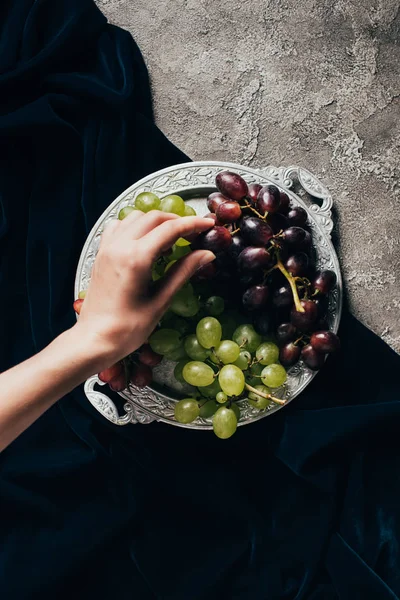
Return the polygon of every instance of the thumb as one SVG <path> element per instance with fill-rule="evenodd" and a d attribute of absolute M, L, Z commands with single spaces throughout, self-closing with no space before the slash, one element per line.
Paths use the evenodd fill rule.
<path fill-rule="evenodd" d="M 181 259 L 174 265 L 170 269 L 167 277 L 162 282 L 158 293 L 156 302 L 160 307 L 164 307 L 168 305 L 175 294 L 195 273 L 200 268 L 212 262 L 215 258 L 215 256 L 212 252 L 204 250 L 198 250 L 193 252 Z"/>

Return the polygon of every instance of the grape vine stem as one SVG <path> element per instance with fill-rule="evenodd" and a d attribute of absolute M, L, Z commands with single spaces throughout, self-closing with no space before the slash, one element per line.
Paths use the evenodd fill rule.
<path fill-rule="evenodd" d="M 292 275 L 288 272 L 279 258 L 278 258 L 276 266 L 282 273 L 288 281 L 292 291 L 295 306 L 297 312 L 304 313 L 305 311 L 301 304 L 299 297 L 297 288 L 295 280 Z"/>
<path fill-rule="evenodd" d="M 246 383 L 245 384 L 245 388 L 249 391 L 253 392 L 255 394 L 271 401 L 279 405 L 285 405 L 287 400 L 283 400 L 275 397 L 270 394 L 265 394 L 265 393 L 258 390 L 250 385 Z"/>

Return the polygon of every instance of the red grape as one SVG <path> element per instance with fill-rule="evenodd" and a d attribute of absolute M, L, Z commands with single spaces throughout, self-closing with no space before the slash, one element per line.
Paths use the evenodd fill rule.
<path fill-rule="evenodd" d="M 99 380 L 103 382 L 108 383 L 113 379 L 119 376 L 123 371 L 123 367 L 121 363 L 117 363 L 104 370 L 98 374 Z"/>
<path fill-rule="evenodd" d="M 312 283 L 315 290 L 317 290 L 322 294 L 327 295 L 336 284 L 337 280 L 336 274 L 331 270 L 325 270 L 318 273 Z"/>
<path fill-rule="evenodd" d="M 303 227 L 307 222 L 307 213 L 303 208 L 299 206 L 294 206 L 289 212 L 287 216 L 288 219 L 291 226 L 296 226 Z"/>
<path fill-rule="evenodd" d="M 218 206 L 223 203 L 230 200 L 228 198 L 219 192 L 212 192 L 208 197 L 207 202 L 207 206 L 208 208 L 211 213 L 215 213 Z"/>
<path fill-rule="evenodd" d="M 219 191 L 225 196 L 233 200 L 238 201 L 242 200 L 248 193 L 248 188 L 247 184 L 242 177 L 235 173 L 228 171 L 221 171 L 216 177 L 216 185 Z"/>
<path fill-rule="evenodd" d="M 74 301 L 73 306 L 74 311 L 79 315 L 81 311 L 82 305 L 84 301 L 83 299 L 78 299 Z"/>
<path fill-rule="evenodd" d="M 307 232 L 302 228 L 294 226 L 292 226 L 285 230 L 283 234 L 283 238 L 288 244 L 292 246 L 297 247 L 301 246 L 305 241 L 307 236 L 306 235 Z"/>
<path fill-rule="evenodd" d="M 242 212 L 240 206 L 237 202 L 232 201 L 228 201 L 219 205 L 216 210 L 216 215 L 218 220 L 222 223 L 232 223 L 238 220 L 241 216 Z"/>
<path fill-rule="evenodd" d="M 295 307 L 292 308 L 291 315 L 291 321 L 294 326 L 298 329 L 303 332 L 309 331 L 312 327 L 318 317 L 318 308 L 315 302 L 311 300 L 301 300 L 301 304 L 304 310 L 304 312 L 297 311 Z"/>
<path fill-rule="evenodd" d="M 273 214 L 269 214 L 267 218 L 267 222 L 269 226 L 273 229 L 274 233 L 278 233 L 283 230 L 287 229 L 289 227 L 289 223 L 286 217 L 280 213 L 277 213 Z"/>
<path fill-rule="evenodd" d="M 279 345 L 283 345 L 295 340 L 297 332 L 295 327 L 290 323 L 283 323 L 278 326 L 276 333 L 276 338 Z"/>
<path fill-rule="evenodd" d="M 262 214 L 269 213 L 275 213 L 279 211 L 280 205 L 280 193 L 277 187 L 272 185 L 267 185 L 261 189 L 258 195 L 257 200 L 256 206 L 258 211 Z"/>
<path fill-rule="evenodd" d="M 265 311 L 256 315 L 253 319 L 254 327 L 257 332 L 262 335 L 268 335 L 271 330 L 271 317 L 269 312 Z"/>
<path fill-rule="evenodd" d="M 212 212 L 205 214 L 204 218 L 209 218 L 214 220 L 215 224 L 215 225 L 220 226 L 224 225 L 222 224 L 224 223 L 219 222 L 215 213 L 210 213 Z"/>
<path fill-rule="evenodd" d="M 280 212 L 286 215 L 290 207 L 290 200 L 288 195 L 284 192 L 280 191 Z"/>
<path fill-rule="evenodd" d="M 256 203 L 258 195 L 263 186 L 259 184 L 253 183 L 248 186 L 248 197 L 253 205 Z"/>
<path fill-rule="evenodd" d="M 127 387 L 126 376 L 125 378 L 125 373 L 121 373 L 121 374 L 111 380 L 109 383 L 110 388 L 114 391 L 117 392 L 123 391 Z"/>
<path fill-rule="evenodd" d="M 240 234 L 236 234 L 232 236 L 232 242 L 229 248 L 228 247 L 228 252 L 232 257 L 237 258 L 242 251 L 243 251 L 246 246 L 245 242 L 244 241 Z"/>
<path fill-rule="evenodd" d="M 243 295 L 242 299 L 244 307 L 250 310 L 254 310 L 262 308 L 267 303 L 269 296 L 269 288 L 265 285 L 256 285 L 246 290 L 246 291 Z"/>
<path fill-rule="evenodd" d="M 293 343 L 294 342 L 290 342 L 284 346 L 280 349 L 279 358 L 280 361 L 283 366 L 288 367 L 293 366 L 299 359 L 301 352 L 301 348 Z"/>
<path fill-rule="evenodd" d="M 321 353 L 329 353 L 336 352 L 340 347 L 340 341 L 337 335 L 333 332 L 328 330 L 329 331 L 320 331 L 316 332 L 311 335 L 310 344 L 315 350 Z"/>
<path fill-rule="evenodd" d="M 240 286 L 245 289 L 249 288 L 262 282 L 263 278 L 263 272 L 260 268 L 256 270 L 241 274 L 239 281 Z"/>
<path fill-rule="evenodd" d="M 273 236 L 273 231 L 269 225 L 256 217 L 248 217 L 243 219 L 241 223 L 241 234 L 245 241 L 247 243 L 252 246 L 265 246 L 268 242 Z"/>
<path fill-rule="evenodd" d="M 232 242 L 232 236 L 224 227 L 220 226 L 216 226 L 208 231 L 198 236 L 196 240 L 196 247 L 210 251 L 216 253 L 226 250 L 230 246 Z"/>
<path fill-rule="evenodd" d="M 138 359 L 141 363 L 150 367 L 154 367 L 161 362 L 162 356 L 154 352 L 151 348 L 149 344 L 145 344 L 139 351 Z"/>
<path fill-rule="evenodd" d="M 143 364 L 135 366 L 130 377 L 130 380 L 132 384 L 138 387 L 145 387 L 151 384 L 152 380 L 152 372 L 151 368 Z"/>
<path fill-rule="evenodd" d="M 272 301 L 275 306 L 279 308 L 286 307 L 290 307 L 293 303 L 293 294 L 289 284 L 284 284 L 278 288 L 274 291 Z"/>
<path fill-rule="evenodd" d="M 295 277 L 305 276 L 309 265 L 309 261 L 307 255 L 301 252 L 302 253 L 297 253 L 293 255 L 288 258 L 285 264 L 286 269 Z"/>
<path fill-rule="evenodd" d="M 241 271 L 262 269 L 268 267 L 271 261 L 271 256 L 265 248 L 255 247 L 246 247 L 241 253 L 238 258 L 238 266 Z"/>
<path fill-rule="evenodd" d="M 193 281 L 198 282 L 207 280 L 211 279 L 215 277 L 217 273 L 217 268 L 214 261 L 209 263 L 198 268 L 193 277 Z"/>
<path fill-rule="evenodd" d="M 325 355 L 320 353 L 313 348 L 309 343 L 302 349 L 301 353 L 301 357 L 306 365 L 313 370 L 319 370 L 323 365 L 325 361 Z"/>

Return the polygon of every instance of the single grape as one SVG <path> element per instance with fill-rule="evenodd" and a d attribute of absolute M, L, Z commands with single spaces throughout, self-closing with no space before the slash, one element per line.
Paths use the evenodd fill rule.
<path fill-rule="evenodd" d="M 269 365 L 277 362 L 279 355 L 279 349 L 277 345 L 272 342 L 264 342 L 257 348 L 256 353 L 256 357 L 260 364 L 265 365 Z"/>
<path fill-rule="evenodd" d="M 290 323 L 283 323 L 278 326 L 276 333 L 276 338 L 279 345 L 284 345 L 296 339 L 296 328 Z"/>
<path fill-rule="evenodd" d="M 332 353 L 338 351 L 340 347 L 340 341 L 338 336 L 334 332 L 327 330 L 329 331 L 318 331 L 312 334 L 310 340 L 310 345 L 317 351 L 321 353 Z"/>
<path fill-rule="evenodd" d="M 216 185 L 219 191 L 225 196 L 233 200 L 238 201 L 242 200 L 248 193 L 248 188 L 247 184 L 242 177 L 235 173 L 228 171 L 221 171 L 216 177 Z"/>
<path fill-rule="evenodd" d="M 182 317 L 190 317 L 194 316 L 198 313 L 199 309 L 199 303 L 198 298 L 194 295 L 193 288 L 190 284 L 187 284 L 176 293 L 173 297 L 170 306 L 170 310 L 174 313 Z"/>
<path fill-rule="evenodd" d="M 185 207 L 184 216 L 196 216 L 197 214 L 195 209 L 191 206 L 185 203 Z"/>
<path fill-rule="evenodd" d="M 182 345 L 180 333 L 171 329 L 166 328 L 164 329 L 160 329 L 156 331 L 150 336 L 149 341 L 152 350 L 156 353 L 162 355 L 177 349 Z"/>
<path fill-rule="evenodd" d="M 180 216 L 184 216 L 185 210 L 185 203 L 183 199 L 179 196 L 175 195 L 169 195 L 161 200 L 160 208 L 163 212 L 176 214 Z"/>
<path fill-rule="evenodd" d="M 331 270 L 325 270 L 318 273 L 312 283 L 314 289 L 326 296 L 336 284 L 337 280 L 337 277 L 335 272 Z"/>
<path fill-rule="evenodd" d="M 125 219 L 130 213 L 136 210 L 138 210 L 133 206 L 126 206 L 119 211 L 118 215 L 118 219 L 121 220 Z"/>
<path fill-rule="evenodd" d="M 303 313 L 298 311 L 293 306 L 291 313 L 291 321 L 294 326 L 302 332 L 306 332 L 310 330 L 316 321 L 318 317 L 318 308 L 315 302 L 311 300 L 301 300 L 301 304 L 304 310 Z"/>
<path fill-rule="evenodd" d="M 201 319 L 197 325 L 196 330 L 197 339 L 202 346 L 207 349 L 218 346 L 221 340 L 222 334 L 222 330 L 221 325 L 217 319 L 213 317 L 206 317 Z"/>
<path fill-rule="evenodd" d="M 167 312 L 163 317 L 161 322 L 161 326 L 177 331 L 181 334 L 182 337 L 188 334 L 190 330 L 190 323 L 185 319 L 181 317 L 176 316 L 171 312 Z"/>
<path fill-rule="evenodd" d="M 192 281 L 198 282 L 211 280 L 216 277 L 217 273 L 217 269 L 214 261 L 209 263 L 198 268 L 195 274 L 192 278 Z"/>
<path fill-rule="evenodd" d="M 214 373 L 211 367 L 202 362 L 198 361 L 190 361 L 183 367 L 182 374 L 183 377 L 186 382 L 197 387 L 202 387 L 207 386 L 213 383 L 214 379 Z"/>
<path fill-rule="evenodd" d="M 223 406 L 217 410 L 213 417 L 213 428 L 215 435 L 221 439 L 227 439 L 233 435 L 236 431 L 237 427 L 237 417 L 234 411 L 230 408 Z"/>
<path fill-rule="evenodd" d="M 248 395 L 248 400 L 250 405 L 260 410 L 267 408 L 270 404 L 274 404 L 272 401 L 259 395 L 254 392 L 250 392 Z M 258 391 L 268 395 L 272 393 L 269 388 L 263 385 L 256 385 L 255 388 Z"/>
<path fill-rule="evenodd" d="M 186 398 L 176 403 L 175 408 L 174 414 L 177 421 L 183 424 L 187 424 L 193 422 L 200 414 L 200 409 L 198 403 L 195 399 L 191 398 Z"/>
<path fill-rule="evenodd" d="M 229 198 L 228 198 L 219 192 L 214 192 L 209 195 L 207 199 L 207 205 L 208 209 L 211 213 L 215 213 L 218 206 L 223 203 L 229 201 Z"/>
<path fill-rule="evenodd" d="M 233 236 L 232 237 L 232 241 L 227 251 L 230 255 L 232 258 L 236 259 L 243 250 L 245 249 L 246 245 L 242 236 L 238 233 Z"/>
<path fill-rule="evenodd" d="M 256 332 L 263 336 L 268 335 L 271 331 L 272 327 L 272 323 L 271 316 L 269 312 L 264 311 L 255 315 L 253 321 Z"/>
<path fill-rule="evenodd" d="M 164 354 L 164 358 L 171 361 L 176 362 L 181 361 L 179 360 L 187 359 L 189 358 L 186 352 L 183 344 L 182 344 L 176 349 L 171 351 Z"/>
<path fill-rule="evenodd" d="M 256 217 L 245 217 L 241 223 L 241 235 L 247 244 L 253 246 L 266 246 L 269 240 L 273 237 L 274 233 L 271 227 L 264 221 Z"/>
<path fill-rule="evenodd" d="M 154 352 L 151 348 L 149 344 L 144 344 L 139 350 L 138 358 L 141 363 L 146 365 L 150 367 L 154 367 L 160 363 L 162 359 L 161 355 Z"/>
<path fill-rule="evenodd" d="M 219 404 L 223 404 L 228 401 L 228 396 L 223 392 L 218 392 L 216 396 L 216 400 Z"/>
<path fill-rule="evenodd" d="M 301 352 L 301 348 L 293 343 L 294 342 L 290 342 L 285 345 L 280 349 L 279 358 L 281 364 L 285 367 L 290 367 L 297 363 L 300 357 Z"/>
<path fill-rule="evenodd" d="M 275 213 L 273 214 L 269 214 L 267 220 L 268 225 L 272 228 L 273 232 L 276 234 L 287 229 L 289 227 L 289 223 L 286 217 L 280 213 Z"/>
<path fill-rule="evenodd" d="M 299 244 L 297 249 L 306 253 L 309 254 L 312 248 L 312 237 L 309 231 L 305 231 L 305 236 L 303 241 Z"/>
<path fill-rule="evenodd" d="M 78 299 L 74 301 L 73 306 L 74 311 L 79 315 L 81 311 L 83 305 L 84 299 L 80 298 L 82 299 Z"/>
<path fill-rule="evenodd" d="M 223 340 L 218 346 L 215 350 L 216 355 L 221 362 L 225 364 L 234 363 L 238 358 L 240 354 L 240 349 L 238 345 L 234 341 L 228 340 Z"/>
<path fill-rule="evenodd" d="M 232 242 L 232 237 L 228 230 L 221 226 L 216 226 L 208 231 L 199 235 L 196 240 L 196 248 L 208 250 L 214 253 L 218 253 L 228 249 Z"/>
<path fill-rule="evenodd" d="M 78 299 L 82 299 L 81 300 L 85 299 L 85 298 L 87 294 L 87 290 L 81 290 L 78 295 Z"/>
<path fill-rule="evenodd" d="M 118 377 L 113 378 L 109 383 L 110 388 L 115 392 L 120 392 L 127 388 L 127 383 L 125 373 L 121 373 Z M 149 367 L 145 367 L 146 369 Z M 144 386 L 139 386 L 142 387 Z"/>
<path fill-rule="evenodd" d="M 273 388 L 277 388 L 284 384 L 287 378 L 286 370 L 282 365 L 276 364 L 270 364 L 264 368 L 261 374 L 261 378 L 263 383 L 268 387 Z"/>
<path fill-rule="evenodd" d="M 145 213 L 150 211 L 159 209 L 161 201 L 157 195 L 151 192 L 142 192 L 136 197 L 135 202 L 135 207 Z"/>
<path fill-rule="evenodd" d="M 254 363 L 250 368 L 250 372 L 246 373 L 246 380 L 250 385 L 255 386 L 261 383 L 261 374 L 263 370 L 265 367 L 262 365 L 258 363 Z"/>
<path fill-rule="evenodd" d="M 294 206 L 289 212 L 287 216 L 289 222 L 291 226 L 295 226 L 304 227 L 307 222 L 307 212 L 303 208 L 299 206 Z"/>
<path fill-rule="evenodd" d="M 267 303 L 269 296 L 269 288 L 265 285 L 255 285 L 246 290 L 242 297 L 242 302 L 244 307 L 248 310 L 255 310 L 263 308 Z"/>
<path fill-rule="evenodd" d="M 312 347 L 310 343 L 301 350 L 301 357 L 305 364 L 312 370 L 318 370 L 324 365 L 325 359 L 325 355 L 319 352 Z"/>
<path fill-rule="evenodd" d="M 271 261 L 271 256 L 265 248 L 257 247 L 246 247 L 241 253 L 238 258 L 238 266 L 241 271 L 254 270 L 263 269 L 268 267 Z"/>
<path fill-rule="evenodd" d="M 267 185 L 261 189 L 258 195 L 256 205 L 258 211 L 263 215 L 268 212 L 269 213 L 275 213 L 279 211 L 280 205 L 280 193 L 277 187 L 272 185 Z"/>
<path fill-rule="evenodd" d="M 239 356 L 234 362 L 233 364 L 239 368 L 243 371 L 247 370 L 251 361 L 251 355 L 248 351 L 244 350 L 241 350 Z"/>
<path fill-rule="evenodd" d="M 200 361 L 204 361 L 208 357 L 209 351 L 202 346 L 199 342 L 195 334 L 192 334 L 185 338 L 184 347 L 187 355 L 193 360 Z"/>
<path fill-rule="evenodd" d="M 290 285 L 286 283 L 275 290 L 272 297 L 272 301 L 274 305 L 278 308 L 283 308 L 292 306 L 293 302 L 293 294 L 291 290 Z"/>
<path fill-rule="evenodd" d="M 292 274 L 295 277 L 301 277 L 306 275 L 308 270 L 309 264 L 308 256 L 303 252 L 299 252 L 289 257 L 285 263 L 285 266 L 288 272 Z"/>
<path fill-rule="evenodd" d="M 284 192 L 280 191 L 280 211 L 281 213 L 286 215 L 288 212 L 290 208 L 290 200 L 288 194 Z"/>
<path fill-rule="evenodd" d="M 220 407 L 219 403 L 214 400 L 209 400 L 205 402 L 200 406 L 200 415 L 198 415 L 202 418 L 209 418 L 215 414 L 215 413 Z"/>
<path fill-rule="evenodd" d="M 216 214 L 218 221 L 224 224 L 229 223 L 233 223 L 239 220 L 241 216 L 242 212 L 240 206 L 237 202 L 229 201 L 223 203 L 218 206 L 216 210 Z"/>
<path fill-rule="evenodd" d="M 152 381 L 152 371 L 150 367 L 144 364 L 140 364 L 135 366 L 132 371 L 130 375 L 130 382 L 137 387 L 142 388 L 140 387 L 145 387 L 150 385 Z"/>
<path fill-rule="evenodd" d="M 329 303 L 328 297 L 327 296 L 318 294 L 314 299 L 314 301 L 317 306 L 318 310 L 318 315 L 323 318 L 326 314 L 328 309 Z"/>
<path fill-rule="evenodd" d="M 172 247 L 171 252 L 168 256 L 168 260 L 178 260 L 191 252 L 191 248 L 188 246 L 178 246 L 174 244 Z"/>
<path fill-rule="evenodd" d="M 223 313 L 225 308 L 225 303 L 222 297 L 218 296 L 211 296 L 206 300 L 205 307 L 206 311 L 212 316 L 217 316 Z"/>
<path fill-rule="evenodd" d="M 297 248 L 303 244 L 306 239 L 306 232 L 302 227 L 292 226 L 285 230 L 282 235 L 285 242 L 286 242 L 291 246 Z"/>
<path fill-rule="evenodd" d="M 221 387 L 219 383 L 218 378 L 215 378 L 213 382 L 209 385 L 205 386 L 199 388 L 199 391 L 204 397 L 211 398 L 215 399 L 216 395 L 221 391 Z"/>
<path fill-rule="evenodd" d="M 231 364 L 223 366 L 220 372 L 218 377 L 221 388 L 228 396 L 239 396 L 243 392 L 245 383 L 245 379 L 242 370 L 236 366 Z"/>
<path fill-rule="evenodd" d="M 252 205 L 255 205 L 256 201 L 257 201 L 258 195 L 261 190 L 263 186 L 259 184 L 253 183 L 248 185 L 248 199 L 250 199 Z"/>
<path fill-rule="evenodd" d="M 183 377 L 183 369 L 187 363 L 191 361 L 185 359 L 179 361 L 176 365 L 174 369 L 174 373 L 173 373 L 175 378 L 179 383 L 183 384 L 187 383 Z"/>
<path fill-rule="evenodd" d="M 249 288 L 259 284 L 263 281 L 264 277 L 264 273 L 263 273 L 262 269 L 257 269 L 246 272 L 240 272 L 239 283 L 241 287 L 245 290 Z"/>
<path fill-rule="evenodd" d="M 257 348 L 261 343 L 261 336 L 255 331 L 254 327 L 250 324 L 243 324 L 238 327 L 234 332 L 232 338 L 234 342 L 243 349 L 244 349 L 250 352 L 255 352 Z"/>
<path fill-rule="evenodd" d="M 114 379 L 119 377 L 123 372 L 123 367 L 121 363 L 117 363 L 102 371 L 98 374 L 99 380 L 105 383 L 108 383 Z"/>

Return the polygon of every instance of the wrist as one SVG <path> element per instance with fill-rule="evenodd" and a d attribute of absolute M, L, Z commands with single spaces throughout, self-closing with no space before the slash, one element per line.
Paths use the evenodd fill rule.
<path fill-rule="evenodd" d="M 76 358 L 82 365 L 82 367 L 86 374 L 85 378 L 89 377 L 111 366 L 116 362 L 122 358 L 118 355 L 116 346 L 109 340 L 96 333 L 93 332 L 80 325 L 78 321 L 73 327 L 62 335 L 66 336 L 67 343 L 70 344 L 76 354 Z"/>

